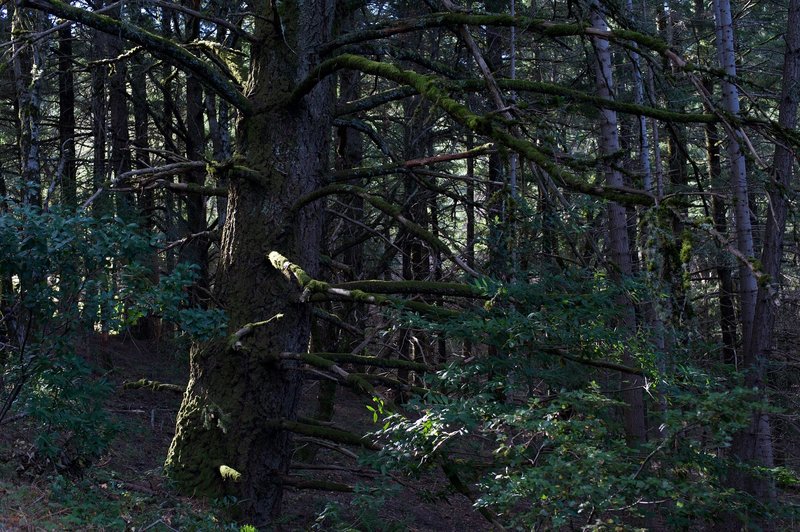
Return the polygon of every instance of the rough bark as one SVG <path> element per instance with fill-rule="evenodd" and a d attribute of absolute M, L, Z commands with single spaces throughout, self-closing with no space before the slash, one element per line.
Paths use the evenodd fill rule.
<path fill-rule="evenodd" d="M 302 79 L 316 60 L 314 48 L 329 38 L 335 1 L 334 0 L 285 2 L 280 26 L 258 17 L 247 96 L 264 110 L 239 122 L 238 153 L 249 167 L 261 174 L 260 183 L 236 179 L 229 184 L 229 214 L 223 230 L 214 296 L 227 308 L 231 333 L 246 324 L 281 315 L 242 339 L 243 349 L 232 351 L 222 341 L 192 349 L 190 379 L 178 417 L 177 428 L 165 465 L 169 474 L 184 491 L 211 494 L 231 491 L 241 500 L 246 518 L 260 528 L 279 515 L 282 491 L 280 476 L 287 474 L 291 451 L 290 433 L 272 420 L 295 419 L 302 376 L 293 361 L 279 362 L 280 352 L 307 352 L 310 329 L 310 308 L 298 302 L 298 288 L 266 259 L 269 252 L 276 249 L 315 275 L 321 228 L 316 208 L 305 208 L 294 214 L 291 209 L 296 200 L 314 190 L 327 170 L 330 114 L 334 107 L 332 84 L 327 80 L 301 101 L 289 107 L 284 104 L 295 83 Z M 240 482 L 222 479 L 219 466 L 227 466 L 241 473 Z M 267 0 L 257 3 L 256 11 L 270 12 Z"/>

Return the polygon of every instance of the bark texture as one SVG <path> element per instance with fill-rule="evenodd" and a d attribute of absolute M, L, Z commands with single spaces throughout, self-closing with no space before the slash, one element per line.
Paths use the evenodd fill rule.
<path fill-rule="evenodd" d="M 279 515 L 282 490 L 279 478 L 288 472 L 291 449 L 291 436 L 276 419 L 294 419 L 302 380 L 293 362 L 279 362 L 279 353 L 307 351 L 310 331 L 310 308 L 298 302 L 298 288 L 267 260 L 268 253 L 275 249 L 306 269 L 312 275 L 316 275 L 321 227 L 318 209 L 307 208 L 291 214 L 295 201 L 315 189 L 326 171 L 333 94 L 331 81 L 323 82 L 297 104 L 286 107 L 286 97 L 317 60 L 314 49 L 329 38 L 334 11 L 334 0 L 283 2 L 280 24 L 258 18 L 247 97 L 262 111 L 240 121 L 238 155 L 261 176 L 259 183 L 237 179 L 230 182 L 228 213 L 223 232 L 214 294 L 227 308 L 231 333 L 244 325 L 282 315 L 242 339 L 242 349 L 233 350 L 223 341 L 193 349 L 190 379 L 178 417 L 177 430 L 166 463 L 166 470 L 185 491 L 211 494 L 234 493 L 242 503 L 248 521 L 262 527 Z M 220 466 L 232 467 L 242 478 L 224 480 Z M 270 13 L 269 1 L 257 2 L 257 12 Z"/>

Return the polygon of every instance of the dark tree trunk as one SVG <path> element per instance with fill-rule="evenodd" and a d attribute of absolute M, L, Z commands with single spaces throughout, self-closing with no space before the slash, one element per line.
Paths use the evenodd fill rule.
<path fill-rule="evenodd" d="M 127 59 L 116 59 L 108 79 L 108 106 L 110 125 L 111 141 L 110 170 L 114 178 L 131 170 L 132 166 L 129 126 L 129 117 L 127 87 Z M 128 220 L 133 220 L 133 196 L 129 193 L 114 196 L 118 201 L 118 213 Z M 125 42 L 119 37 L 107 35 L 109 57 L 113 59 L 118 58 L 122 55 L 125 49 Z M 120 8 L 116 8 L 109 15 L 119 19 L 121 12 Z"/>
<path fill-rule="evenodd" d="M 279 475 L 287 473 L 291 454 L 291 434 L 276 427 L 274 421 L 295 418 L 302 376 L 293 363 L 280 362 L 279 353 L 307 351 L 310 331 L 310 308 L 298 302 L 298 289 L 266 257 L 274 249 L 316 275 L 321 230 L 318 209 L 310 207 L 293 214 L 292 207 L 297 199 L 315 189 L 326 172 L 331 113 L 334 101 L 331 81 L 324 81 L 298 105 L 288 109 L 283 100 L 316 60 L 313 48 L 330 37 L 334 0 L 284 2 L 281 25 L 258 17 L 248 96 L 263 110 L 239 122 L 238 151 L 246 164 L 260 175 L 258 182 L 237 179 L 230 182 L 228 216 L 223 231 L 214 293 L 228 311 L 230 332 L 238 331 L 244 324 L 276 318 L 242 339 L 243 348 L 234 352 L 222 341 L 192 349 L 190 379 L 178 417 L 177 428 L 166 462 L 167 471 L 180 487 L 191 493 L 220 494 L 230 490 L 241 501 L 248 521 L 260 527 L 272 521 L 280 512 L 282 492 Z M 223 480 L 219 466 L 228 466 L 241 473 L 240 483 Z M 257 2 L 256 11 L 270 12 L 268 1 Z"/>
<path fill-rule="evenodd" d="M 206 214 L 206 197 L 200 194 L 185 194 L 182 199 L 186 207 L 188 242 L 181 249 L 179 261 L 195 265 L 197 276 L 194 286 L 189 289 L 190 303 L 201 306 L 206 298 L 204 294 L 208 288 L 208 238 L 197 236 L 207 230 Z M 196 75 L 186 74 L 186 155 L 189 160 L 197 161 L 203 159 L 205 145 L 204 118 L 205 109 L 201 81 Z M 200 22 L 197 17 L 187 16 L 186 27 L 186 41 L 191 42 L 199 38 Z M 204 186 L 206 171 L 201 169 L 187 172 L 185 181 L 191 185 Z"/>
<path fill-rule="evenodd" d="M 67 25 L 58 30 L 58 49 L 57 53 L 58 61 L 59 109 L 58 122 L 61 182 L 62 204 L 69 209 L 74 210 L 77 206 L 77 201 L 75 131 L 75 93 L 73 67 L 72 35 L 71 26 Z"/>
<path fill-rule="evenodd" d="M 23 202 L 41 205 L 41 175 L 40 161 L 42 86 L 45 67 L 43 44 L 41 40 L 27 40 L 31 33 L 44 29 L 45 19 L 44 15 L 37 11 L 30 11 L 21 7 L 14 8 L 11 3 L 13 10 L 11 14 L 12 24 L 11 28 L 13 40 L 11 62 L 16 95 L 15 102 L 18 120 L 17 140 L 21 181 L 20 197 Z"/>

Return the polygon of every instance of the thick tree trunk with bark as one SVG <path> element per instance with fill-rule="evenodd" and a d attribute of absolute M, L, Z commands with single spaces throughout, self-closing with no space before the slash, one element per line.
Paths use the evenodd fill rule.
<path fill-rule="evenodd" d="M 734 207 L 734 217 L 736 224 L 736 240 L 739 251 L 749 260 L 755 258 L 752 227 L 750 215 L 746 162 L 743 150 L 743 133 L 738 129 L 729 135 L 727 149 L 730 161 L 731 185 Z M 729 0 L 715 0 L 714 3 L 719 61 L 728 78 L 722 80 L 722 105 L 727 112 L 734 116 L 738 116 L 740 110 L 738 88 L 733 82 L 737 75 L 735 59 L 732 14 Z M 750 264 L 741 263 L 739 269 L 740 317 L 742 329 L 742 346 L 749 346 L 755 310 L 757 287 L 756 279 Z"/>
<path fill-rule="evenodd" d="M 280 24 L 258 17 L 248 96 L 261 111 L 240 121 L 238 155 L 260 177 L 255 180 L 234 179 L 229 186 L 228 216 L 224 226 L 214 294 L 226 306 L 231 334 L 247 324 L 274 318 L 270 323 L 257 327 L 241 340 L 242 347 L 234 350 L 224 340 L 192 349 L 190 379 L 178 417 L 177 430 L 165 465 L 169 474 L 185 491 L 206 494 L 234 493 L 243 504 L 247 520 L 260 527 L 274 519 L 280 511 L 282 488 L 278 477 L 288 471 L 291 452 L 291 434 L 275 426 L 278 420 L 295 418 L 302 378 L 295 365 L 280 361 L 280 353 L 307 351 L 310 331 L 310 308 L 298 301 L 300 295 L 296 286 L 268 261 L 267 256 L 274 249 L 315 275 L 321 229 L 317 210 L 309 207 L 293 214 L 292 207 L 297 199 L 315 189 L 327 169 L 330 116 L 334 101 L 331 81 L 323 82 L 298 104 L 287 109 L 284 99 L 316 60 L 313 48 L 329 38 L 334 11 L 334 0 L 284 2 Z M 242 474 L 238 482 L 222 477 L 220 466 L 228 466 Z M 254 10 L 270 14 L 269 2 L 261 1 Z"/>

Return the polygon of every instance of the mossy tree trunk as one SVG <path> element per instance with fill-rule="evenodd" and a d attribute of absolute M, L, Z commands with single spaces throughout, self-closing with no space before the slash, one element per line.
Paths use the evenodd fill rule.
<path fill-rule="evenodd" d="M 245 348 L 232 352 L 223 341 L 193 348 L 189 382 L 178 417 L 177 428 L 165 465 L 169 474 L 185 491 L 208 494 L 233 493 L 242 503 L 247 520 L 258 526 L 270 522 L 279 514 L 282 490 L 277 476 L 288 471 L 291 448 L 290 434 L 268 421 L 295 418 L 302 378 L 294 365 L 276 362 L 278 353 L 307 351 L 310 331 L 310 308 L 298 302 L 297 288 L 267 261 L 268 252 L 275 249 L 316 275 L 321 227 L 316 207 L 290 214 L 295 201 L 315 189 L 326 170 L 333 96 L 330 80 L 321 84 L 297 105 L 287 107 L 284 101 L 297 81 L 302 80 L 315 60 L 314 47 L 330 38 L 334 0 L 299 1 L 282 3 L 279 23 L 257 17 L 257 43 L 253 47 L 248 97 L 260 111 L 239 122 L 238 154 L 246 165 L 260 173 L 260 182 L 233 179 L 229 186 L 228 215 L 223 230 L 219 263 L 213 292 L 228 310 L 230 331 L 282 314 L 281 318 L 257 328 L 241 341 Z M 238 482 L 223 479 L 219 471 L 224 464 L 242 474 Z M 256 12 L 271 14 L 270 3 L 265 0 L 255 4 Z"/>

